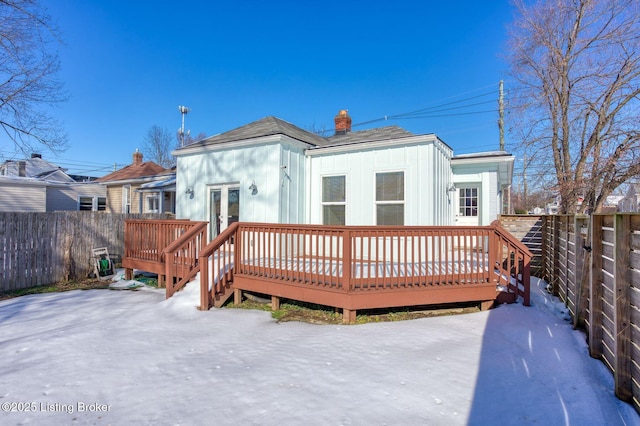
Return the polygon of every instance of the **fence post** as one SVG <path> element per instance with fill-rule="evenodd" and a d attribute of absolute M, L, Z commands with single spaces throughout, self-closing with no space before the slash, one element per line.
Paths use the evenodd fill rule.
<path fill-rule="evenodd" d="M 555 297 L 559 295 L 558 283 L 559 269 L 559 226 L 560 221 L 558 215 L 554 215 L 552 223 L 552 245 L 551 249 L 552 255 L 552 263 L 553 267 L 551 272 L 550 281 L 552 288 L 552 293 Z"/>
<path fill-rule="evenodd" d="M 584 248 L 588 240 L 589 216 L 576 216 L 575 221 L 576 237 L 575 241 L 576 259 L 576 283 L 577 287 L 575 293 L 575 300 L 574 305 L 576 310 L 574 320 L 573 318 L 574 329 L 579 328 L 584 328 L 585 324 L 585 320 L 588 302 L 589 291 L 588 280 L 589 282 L 590 252 Z"/>
<path fill-rule="evenodd" d="M 615 393 L 618 398 L 625 401 L 630 401 L 632 397 L 631 362 L 632 351 L 631 344 L 631 305 L 629 297 L 630 284 L 629 275 L 630 245 L 630 216 L 626 214 L 615 214 L 614 219 L 615 249 L 614 254 L 615 261 L 614 290 L 615 302 L 614 306 L 615 318 L 614 324 L 615 350 L 615 365 L 614 369 Z"/>
<path fill-rule="evenodd" d="M 589 282 L 589 307 L 590 317 L 588 334 L 589 350 L 592 357 L 599 359 L 602 357 L 603 349 L 603 266 L 602 262 L 603 248 L 602 240 L 603 238 L 603 215 L 592 215 L 590 228 L 591 230 L 591 262 Z"/>

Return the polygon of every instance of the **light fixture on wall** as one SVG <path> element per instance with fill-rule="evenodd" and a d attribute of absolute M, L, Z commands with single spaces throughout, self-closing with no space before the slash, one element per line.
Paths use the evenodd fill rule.
<path fill-rule="evenodd" d="M 455 184 L 454 183 L 450 183 L 447 188 L 447 191 L 450 192 L 455 192 L 456 190 Z"/>
<path fill-rule="evenodd" d="M 255 181 L 252 181 L 251 185 L 249 186 L 249 190 L 250 190 L 252 195 L 256 195 L 258 193 L 258 189 L 256 183 L 255 185 Z"/>
<path fill-rule="evenodd" d="M 190 198 L 193 198 L 194 192 L 193 188 L 188 188 L 185 192 L 185 194 L 189 195 Z"/>

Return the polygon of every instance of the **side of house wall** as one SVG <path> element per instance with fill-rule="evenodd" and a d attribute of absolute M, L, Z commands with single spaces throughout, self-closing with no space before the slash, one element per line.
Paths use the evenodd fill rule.
<path fill-rule="evenodd" d="M 122 186 L 107 186 L 107 202 L 106 211 L 110 213 L 122 213 Z"/>
<path fill-rule="evenodd" d="M 222 185 L 232 185 L 239 187 L 240 203 L 240 221 L 251 222 L 269 222 L 276 223 L 280 220 L 281 210 L 280 205 L 281 185 L 290 185 L 285 172 L 291 176 L 281 165 L 281 147 L 279 143 L 270 143 L 266 144 L 246 146 L 178 156 L 177 161 L 176 200 L 176 217 L 200 221 L 209 221 L 208 199 L 210 188 Z M 249 189 L 254 182 L 256 186 L 256 192 Z"/>
<path fill-rule="evenodd" d="M 45 184 L 38 183 L 34 184 L 10 183 L 0 183 L 0 212 L 46 212 L 46 199 L 47 189 Z"/>
<path fill-rule="evenodd" d="M 308 216 L 311 224 L 322 224 L 322 179 L 326 176 L 344 175 L 346 182 L 346 205 L 345 212 L 347 225 L 374 225 L 376 221 L 376 173 L 385 172 L 404 172 L 404 187 L 405 225 L 450 225 L 453 211 L 446 185 L 451 181 L 451 170 L 445 147 L 436 141 L 429 143 L 315 155 L 310 158 L 310 181 L 309 185 L 310 209 Z"/>
<path fill-rule="evenodd" d="M 502 200 L 499 194 L 500 190 L 498 187 L 498 173 L 497 166 L 484 163 L 476 165 L 464 164 L 466 165 L 455 165 L 452 167 L 456 187 L 477 187 L 480 189 L 479 200 L 479 212 L 478 225 L 482 226 L 486 226 L 498 218 L 501 211 L 501 206 Z"/>

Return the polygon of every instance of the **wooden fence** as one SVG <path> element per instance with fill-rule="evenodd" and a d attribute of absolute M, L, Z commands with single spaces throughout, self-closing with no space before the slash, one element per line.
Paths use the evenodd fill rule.
<path fill-rule="evenodd" d="M 560 298 L 569 309 L 574 327 L 587 332 L 590 355 L 604 363 L 614 376 L 616 397 L 631 403 L 640 413 L 640 214 L 596 214 L 591 216 L 565 215 L 538 216 L 542 223 L 542 242 L 539 260 L 543 267 L 537 276 L 548 282 L 552 293 Z"/>
<path fill-rule="evenodd" d="M 93 248 L 106 246 L 113 261 L 119 262 L 124 252 L 124 220 L 131 218 L 165 218 L 167 215 L 134 215 L 114 214 L 102 212 L 64 211 L 65 212 L 24 213 L 0 212 L 0 291 L 17 290 L 69 280 L 86 278 L 93 270 L 91 255 Z"/>

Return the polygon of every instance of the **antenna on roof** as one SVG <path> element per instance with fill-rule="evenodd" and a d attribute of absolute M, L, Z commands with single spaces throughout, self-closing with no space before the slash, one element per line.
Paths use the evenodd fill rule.
<path fill-rule="evenodd" d="M 191 109 L 185 106 L 178 106 L 178 109 L 181 114 L 182 118 L 182 124 L 180 129 L 178 130 L 180 138 L 181 146 L 182 148 L 184 145 L 185 132 L 184 127 L 185 115 L 189 113 Z M 187 135 L 191 132 L 187 131 Z"/>

